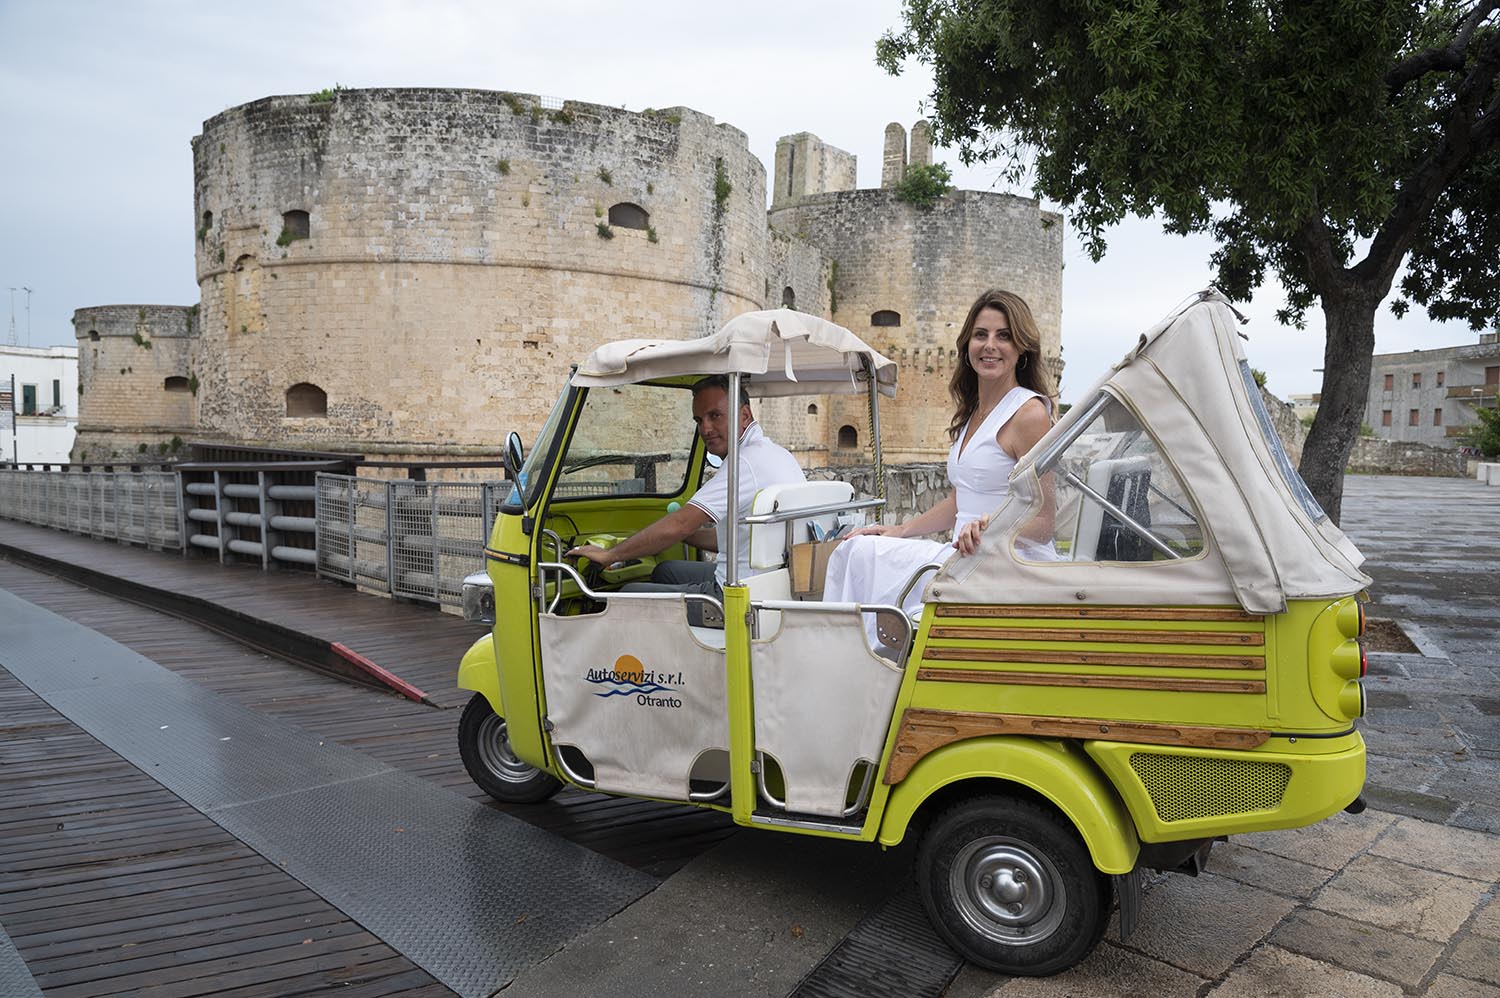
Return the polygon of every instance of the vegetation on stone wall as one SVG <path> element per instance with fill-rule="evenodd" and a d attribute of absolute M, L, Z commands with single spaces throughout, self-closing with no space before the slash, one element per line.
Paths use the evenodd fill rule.
<path fill-rule="evenodd" d="M 598 166 L 597 175 L 600 180 L 607 185 L 612 185 L 613 182 L 612 173 L 606 166 Z"/>
<path fill-rule="evenodd" d="M 331 88 L 325 88 L 309 96 L 309 103 L 314 104 L 329 103 L 334 101 L 338 94 L 349 88 L 337 83 Z"/>
<path fill-rule="evenodd" d="M 829 306 L 830 314 L 836 313 L 838 305 L 837 290 L 837 283 L 839 268 L 837 260 L 832 260 L 830 264 L 829 274 L 827 284 L 829 295 Z"/>
<path fill-rule="evenodd" d="M 895 195 L 897 199 L 911 204 L 919 209 L 930 210 L 938 200 L 952 190 L 951 172 L 945 164 L 935 163 L 929 165 L 908 167 L 903 179 L 895 188 Z"/>
<path fill-rule="evenodd" d="M 612 229 L 607 222 L 601 221 L 596 224 L 596 230 L 599 237 L 607 240 L 615 237 Z"/>
<path fill-rule="evenodd" d="M 511 167 L 509 159 L 505 158 L 501 158 L 497 162 L 496 166 L 499 173 L 503 176 L 508 176 L 510 172 Z"/>

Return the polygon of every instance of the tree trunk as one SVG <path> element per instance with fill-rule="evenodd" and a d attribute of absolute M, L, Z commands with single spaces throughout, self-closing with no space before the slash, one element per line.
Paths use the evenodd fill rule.
<path fill-rule="evenodd" d="M 1326 331 L 1322 392 L 1318 410 L 1304 446 L 1299 471 L 1316 499 L 1335 524 L 1340 521 L 1344 474 L 1350 452 L 1360 432 L 1370 393 L 1375 315 L 1383 296 L 1355 286 L 1342 288 L 1339 294 L 1322 294 Z"/>

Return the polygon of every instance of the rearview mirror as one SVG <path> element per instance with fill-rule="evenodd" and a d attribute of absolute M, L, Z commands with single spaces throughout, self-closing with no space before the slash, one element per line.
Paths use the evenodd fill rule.
<path fill-rule="evenodd" d="M 507 480 L 517 480 L 518 473 L 524 462 L 524 447 L 518 432 L 512 431 L 506 439 L 503 461 Z"/>

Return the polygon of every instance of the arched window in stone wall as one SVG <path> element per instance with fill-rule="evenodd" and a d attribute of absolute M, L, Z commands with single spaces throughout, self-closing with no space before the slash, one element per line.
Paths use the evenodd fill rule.
<path fill-rule="evenodd" d="M 88 331 L 88 336 L 91 341 L 97 341 L 101 338 L 99 333 L 96 329 L 92 329 Z"/>
<path fill-rule="evenodd" d="M 795 294 L 792 287 L 786 286 L 782 293 L 782 306 L 786 308 L 795 308 Z"/>
<path fill-rule="evenodd" d="M 858 432 L 855 427 L 849 424 L 845 424 L 838 429 L 838 447 L 841 449 L 854 449 L 859 446 L 858 437 Z"/>
<path fill-rule="evenodd" d="M 205 210 L 202 214 L 201 227 L 204 234 L 212 229 L 214 216 L 212 210 Z"/>
<path fill-rule="evenodd" d="M 608 225 L 625 228 L 641 230 L 647 230 L 649 226 L 649 213 L 639 205 L 627 202 L 621 202 L 610 207 L 608 211 Z"/>
<path fill-rule="evenodd" d="M 812 403 L 807 406 L 806 413 L 810 415 L 817 415 L 819 410 L 816 403 Z"/>
<path fill-rule="evenodd" d="M 163 389 L 167 392 L 187 392 L 191 391 L 188 377 L 182 376 L 169 376 L 164 379 Z"/>
<path fill-rule="evenodd" d="M 901 323 L 901 316 L 899 312 L 884 309 L 873 312 L 870 321 L 873 327 L 899 327 Z"/>
<path fill-rule="evenodd" d="M 292 241 L 306 239 L 310 237 L 310 217 L 307 211 L 299 209 L 283 212 L 283 230 L 277 242 L 282 246 Z"/>
<path fill-rule="evenodd" d="M 291 417 L 325 417 L 327 413 L 327 397 L 326 392 L 314 384 L 300 383 L 290 387 L 286 392 L 286 416 Z"/>

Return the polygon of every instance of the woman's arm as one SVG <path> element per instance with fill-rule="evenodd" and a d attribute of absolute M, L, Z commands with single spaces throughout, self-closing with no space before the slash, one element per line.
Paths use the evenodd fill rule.
<path fill-rule="evenodd" d="M 1050 430 L 1052 424 L 1045 403 L 1038 397 L 1025 402 L 996 435 L 997 444 L 1014 459 L 1019 460 Z M 1053 538 L 1055 514 L 1055 491 L 1052 474 L 1042 475 L 1043 504 L 1041 510 L 1020 530 L 1020 535 L 1032 540 L 1047 541 Z M 970 555 L 977 549 L 980 536 L 988 526 L 989 517 L 985 516 L 966 525 L 956 538 L 954 544 L 960 555 Z"/>
<path fill-rule="evenodd" d="M 951 493 L 925 512 L 903 524 L 891 526 L 875 525 L 864 527 L 852 532 L 851 536 L 863 534 L 880 535 L 895 537 L 916 537 L 931 533 L 951 531 L 956 521 L 957 507 L 955 494 Z"/>

